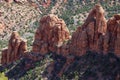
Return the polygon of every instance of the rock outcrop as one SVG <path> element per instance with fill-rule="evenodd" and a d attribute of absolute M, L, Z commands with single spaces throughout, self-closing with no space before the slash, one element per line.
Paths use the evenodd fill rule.
<path fill-rule="evenodd" d="M 120 14 L 117 14 L 115 15 L 111 18 L 108 20 L 107 25 L 107 32 L 105 36 L 103 37 L 105 37 L 104 40 L 104 44 L 103 49 L 104 47 L 104 53 L 106 53 L 110 52 L 115 53 L 119 58 L 120 56 L 120 42 L 119 44 L 120 38 Z"/>
<path fill-rule="evenodd" d="M 43 56 L 50 52 L 55 53 L 56 53 L 65 57 L 68 57 L 68 60 L 66 61 L 69 61 L 69 57 L 68 55 L 71 54 L 74 56 L 80 56 L 84 55 L 87 51 L 89 51 L 106 54 L 107 53 L 111 52 L 116 54 L 119 58 L 120 57 L 120 53 L 119 55 L 120 49 L 120 43 L 119 45 L 120 37 L 119 39 L 120 33 L 119 35 L 120 29 L 119 30 L 120 24 L 120 15 L 118 14 L 113 17 L 107 21 L 104 16 L 104 12 L 105 12 L 102 7 L 98 3 L 90 12 L 87 18 L 82 26 L 77 28 L 77 29 L 73 34 L 71 39 L 69 31 L 64 21 L 56 16 L 52 14 L 43 16 L 40 21 L 40 25 L 36 31 L 32 49 L 31 53 L 33 54 L 25 55 L 26 56 L 27 56 L 35 61 L 38 59 L 40 59 L 35 56 L 33 56 L 34 54 L 37 55 L 41 55 Z M 9 63 L 16 60 L 21 56 L 27 51 L 27 48 L 26 41 L 22 40 L 18 33 L 17 32 L 13 32 L 12 36 L 11 34 L 11 38 L 9 41 L 8 49 L 3 50 L 2 53 L 2 64 Z M 69 40 L 69 44 L 65 42 Z M 4 57 L 7 56 L 6 58 Z"/>
<path fill-rule="evenodd" d="M 120 46 L 119 42 L 120 40 L 119 36 L 120 38 L 120 32 L 119 34 L 120 30 L 119 28 L 120 26 L 120 15 L 118 14 L 114 15 L 114 17 L 113 17 L 107 21 L 106 20 L 104 16 L 104 11 L 102 7 L 103 6 L 101 6 L 97 4 L 91 11 L 88 16 L 84 24 L 80 27 L 78 27 L 78 29 L 73 33 L 70 46 L 70 53 L 72 53 L 76 55 L 76 56 L 80 56 L 85 54 L 87 50 L 88 51 L 91 51 L 99 53 L 101 53 L 105 54 L 110 52 L 115 53 L 119 58 L 120 56 Z"/>
<path fill-rule="evenodd" d="M 16 31 L 14 31 L 11 36 L 11 37 L 9 41 L 8 48 L 3 50 L 2 53 L 2 55 L 1 64 L 5 65 L 3 64 L 8 64 L 19 59 L 26 53 L 27 49 L 27 44 L 26 40 L 22 39 Z"/>
<path fill-rule="evenodd" d="M 60 50 L 59 52 L 61 51 L 60 49 L 63 44 L 66 40 L 70 39 L 70 34 L 68 28 L 67 28 L 65 23 L 61 18 L 60 20 L 57 16 L 50 14 L 51 15 L 47 15 L 42 18 L 41 18 L 40 22 L 40 26 L 37 30 L 35 34 L 35 39 L 33 45 L 32 52 L 37 53 L 43 55 L 44 55 L 49 52 L 57 52 L 59 50 Z"/>
<path fill-rule="evenodd" d="M 108 78 L 109 79 L 114 80 L 115 78 L 119 80 L 120 71 L 119 63 L 120 61 L 118 57 L 120 57 L 120 42 L 119 44 L 120 38 L 120 14 L 115 15 L 107 21 L 104 16 L 104 11 L 101 5 L 97 4 L 90 12 L 85 22 L 82 26 L 77 28 L 77 30 L 73 33 L 72 38 L 72 40 L 69 31 L 64 21 L 56 16 L 52 14 L 43 16 L 40 21 L 40 25 L 36 31 L 33 44 L 32 50 L 29 54 L 23 55 L 26 53 L 27 49 L 27 45 L 25 40 L 21 39 L 21 38 L 17 32 L 13 32 L 9 41 L 8 49 L 4 49 L 2 52 L 2 64 L 8 64 L 19 59 L 24 56 L 24 57 L 21 61 L 21 63 L 17 66 L 23 66 L 20 68 L 24 69 L 20 71 L 26 71 L 35 66 L 32 63 L 39 61 L 43 59 L 47 53 L 51 53 L 50 54 L 55 62 L 51 62 L 51 64 L 47 67 L 48 77 L 54 76 L 60 77 L 67 71 L 69 74 L 74 70 L 84 71 L 84 74 L 82 71 L 83 80 L 88 79 L 94 79 L 96 80 L 97 78 L 101 79 L 99 80 Z M 90 75 L 86 76 L 87 70 L 89 73 L 93 73 L 97 76 L 96 78 L 92 75 Z M 9 74 L 15 71 L 15 70 L 8 72 L 8 74 Z M 58 79 L 54 79 L 48 78 L 52 80 L 56 80 Z M 15 67 L 19 70 L 20 67 Z M 113 72 L 110 70 L 114 68 Z M 102 71 L 107 70 L 106 73 Z M 106 69 L 106 65 L 107 67 L 108 69 Z M 96 54 L 99 53 L 101 54 Z M 88 69 L 90 68 L 91 70 Z M 81 77 L 80 75 L 79 78 Z"/>
<path fill-rule="evenodd" d="M 103 50 L 101 49 L 102 45 L 101 46 L 102 42 L 101 40 L 103 35 L 104 36 L 105 35 L 107 26 L 107 22 L 104 16 L 104 12 L 103 8 L 99 5 L 97 4 L 91 11 L 88 16 L 84 24 L 80 27 L 78 27 L 77 31 L 73 33 L 72 39 L 71 40 L 70 53 L 74 53 L 75 55 L 80 56 L 86 53 L 86 51 L 90 51 L 88 50 L 93 51 L 100 52 Z"/>

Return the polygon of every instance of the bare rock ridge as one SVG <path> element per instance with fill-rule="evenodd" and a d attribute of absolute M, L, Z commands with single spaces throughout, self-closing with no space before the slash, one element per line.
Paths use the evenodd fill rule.
<path fill-rule="evenodd" d="M 104 11 L 102 7 L 103 6 L 101 6 L 97 4 L 98 5 L 95 5 L 93 9 L 90 12 L 84 24 L 80 27 L 78 27 L 78 29 L 74 32 L 71 40 L 70 53 L 74 53 L 75 55 L 80 56 L 86 53 L 86 51 L 90 51 L 88 50 L 93 51 L 100 52 L 104 51 L 102 49 L 102 44 L 103 46 L 102 41 L 103 43 L 102 39 L 104 38 L 101 38 L 105 35 L 107 27 L 107 22 L 104 16 Z"/>
<path fill-rule="evenodd" d="M 115 15 L 111 18 L 108 20 L 107 25 L 107 31 L 105 36 L 104 37 L 104 44 L 103 49 L 104 47 L 104 53 L 111 52 L 115 53 L 119 58 L 120 56 L 120 42 L 119 44 L 120 38 L 120 14 L 117 14 Z"/>
<path fill-rule="evenodd" d="M 57 64 L 56 66 L 56 62 L 52 62 L 50 65 L 50 68 L 48 65 L 48 73 L 54 76 L 54 75 L 53 73 L 56 67 L 57 66 L 57 68 L 60 66 L 59 71 L 55 73 L 56 76 L 60 78 L 65 71 L 65 70 L 69 69 L 69 66 L 76 61 L 78 61 L 78 63 L 77 64 L 81 65 L 82 63 L 86 63 L 86 61 L 82 60 L 83 55 L 90 51 L 92 55 L 92 57 L 88 54 L 89 58 L 90 59 L 87 59 L 89 64 L 91 64 L 90 62 L 95 59 L 92 59 L 97 53 L 101 55 L 101 58 L 100 56 L 96 56 L 96 59 L 94 60 L 99 61 L 96 63 L 102 62 L 99 64 L 103 63 L 103 65 L 100 66 L 102 66 L 106 69 L 106 66 L 103 66 L 104 65 L 111 66 L 120 56 L 120 42 L 119 44 L 120 38 L 120 14 L 116 14 L 111 18 L 107 21 L 104 16 L 105 11 L 104 10 L 101 5 L 98 4 L 93 7 L 93 8 L 90 12 L 85 22 L 82 26 L 78 27 L 76 31 L 72 34 L 72 37 L 71 37 L 68 29 L 64 21 L 56 16 L 56 15 L 51 14 L 43 16 L 40 20 L 40 25 L 37 29 L 35 34 L 31 52 L 28 52 L 27 49 L 27 44 L 26 40 L 22 39 L 17 32 L 13 32 L 11 36 L 9 41 L 8 48 L 3 50 L 2 53 L 1 64 L 4 65 L 8 65 L 8 64 L 20 59 L 21 58 L 23 58 L 23 64 L 22 66 L 22 62 L 19 64 L 17 65 L 21 67 L 16 67 L 14 68 L 19 70 L 17 71 L 26 71 L 33 67 L 35 67 L 33 64 L 37 61 L 39 61 L 43 59 L 46 54 L 51 53 L 54 60 L 55 61 L 57 61 L 58 66 Z M 115 68 L 115 66 L 111 74 L 112 75 L 108 74 L 109 76 L 113 75 L 112 73 L 115 73 L 114 70 L 119 72 L 119 60 L 117 64 L 116 62 L 115 65 L 118 65 L 118 67 Z M 109 61 L 109 58 L 106 58 L 106 55 L 111 53 L 113 53 L 117 56 L 112 56 Z M 13 69 L 8 72 L 9 75 L 15 71 L 15 73 L 13 74 L 17 75 L 15 70 Z M 102 58 L 103 56 L 106 61 L 100 59 Z M 93 72 L 96 68 L 95 67 L 97 67 L 95 65 Z M 78 60 L 74 58 L 78 58 L 79 56 L 79 60 Z M 109 69 L 111 70 L 113 68 L 109 68 L 108 71 Z M 56 58 L 55 59 L 56 56 L 60 56 Z M 104 61 L 105 62 L 107 63 L 104 64 Z M 56 79 L 52 79 L 50 80 L 54 80 Z M 64 61 L 63 62 L 63 63 L 60 62 Z M 110 64 L 112 64 L 111 65 L 107 65 Z M 61 59 L 59 58 L 62 57 Z M 114 57 L 116 58 L 111 58 Z M 99 67 L 99 65 L 97 66 L 98 67 Z M 99 68 L 96 69 L 98 69 L 99 71 Z M 61 66 L 62 64 L 62 68 Z M 118 79 L 119 80 L 119 76 Z"/>
<path fill-rule="evenodd" d="M 9 41 L 8 48 L 3 50 L 2 53 L 1 63 L 4 64 L 2 65 L 8 64 L 21 58 L 27 51 L 27 44 L 26 40 L 22 39 L 17 32 L 14 31 L 11 36 L 10 40 Z"/>
<path fill-rule="evenodd" d="M 90 12 L 85 22 L 82 26 L 77 28 L 77 29 L 73 34 L 71 39 L 69 31 L 64 21 L 56 16 L 52 14 L 43 16 L 40 20 L 40 25 L 37 30 L 35 34 L 32 50 L 30 53 L 37 55 L 38 54 L 45 56 L 46 54 L 52 52 L 53 54 L 56 53 L 59 55 L 65 56 L 67 58 L 65 66 L 63 68 L 66 68 L 67 65 L 71 63 L 70 62 L 74 61 L 74 57 L 69 57 L 69 54 L 71 54 L 74 56 L 81 56 L 85 54 L 86 54 L 87 51 L 98 52 L 96 53 L 101 53 L 105 54 L 109 52 L 113 52 L 117 57 L 120 57 L 120 42 L 119 44 L 120 38 L 120 15 L 118 14 L 114 15 L 112 18 L 107 21 L 104 16 L 104 11 L 101 5 L 96 4 Z M 9 41 L 8 49 L 3 50 L 2 53 L 2 58 L 1 63 L 3 64 L 7 64 L 11 62 L 15 61 L 21 57 L 22 57 L 23 54 L 27 52 L 27 48 L 26 41 L 22 40 L 18 33 L 17 32 L 13 32 L 12 36 L 11 34 L 11 38 Z M 32 57 L 30 56 L 31 54 L 24 55 L 27 57 L 27 56 L 34 60 L 34 59 L 36 60 L 32 54 Z M 62 73 L 61 71 L 59 75 L 63 74 Z M 61 69 L 63 70 L 65 69 Z M 66 43 L 67 42 L 69 43 Z"/>
<path fill-rule="evenodd" d="M 50 52 L 57 52 L 59 49 L 59 53 L 61 51 L 60 49 L 64 42 L 65 41 L 69 39 L 70 39 L 70 34 L 68 28 L 66 26 L 65 22 L 61 19 L 60 19 L 56 16 L 51 14 L 46 16 L 45 15 L 42 19 L 41 17 L 40 24 L 40 26 L 37 30 L 35 34 L 35 39 L 33 43 L 33 45 L 32 52 L 37 53 L 43 55 L 44 55 Z"/>

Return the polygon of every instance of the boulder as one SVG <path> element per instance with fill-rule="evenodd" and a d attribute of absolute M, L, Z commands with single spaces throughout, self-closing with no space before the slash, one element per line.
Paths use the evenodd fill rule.
<path fill-rule="evenodd" d="M 120 26 L 120 14 L 117 14 L 115 15 L 107 21 L 104 16 L 104 12 L 103 8 L 99 5 L 97 4 L 91 11 L 88 16 L 87 19 L 86 19 L 84 24 L 80 27 L 78 27 L 78 29 L 73 33 L 70 45 L 70 53 L 77 56 L 81 56 L 85 54 L 87 52 L 85 51 L 90 51 L 100 53 L 106 54 L 109 53 L 113 53 L 118 57 L 120 57 L 120 43 L 119 45 L 120 37 L 120 32 L 119 34 L 120 30 L 119 28 Z"/>

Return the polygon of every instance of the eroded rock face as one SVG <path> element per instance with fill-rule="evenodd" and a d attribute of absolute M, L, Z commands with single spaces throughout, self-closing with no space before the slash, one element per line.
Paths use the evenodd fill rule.
<path fill-rule="evenodd" d="M 21 57 L 26 53 L 27 49 L 27 44 L 26 40 L 22 39 L 16 31 L 14 31 L 11 36 L 10 41 L 9 39 L 8 49 L 3 50 L 2 53 L 2 58 L 1 63 L 4 64 L 8 64 L 19 59 L 21 58 L 19 57 Z"/>
<path fill-rule="evenodd" d="M 85 22 L 82 26 L 83 27 L 78 27 L 77 31 L 73 33 L 70 46 L 70 53 L 74 53 L 76 56 L 80 56 L 86 53 L 86 51 L 91 51 L 99 53 L 101 53 L 105 54 L 110 52 L 115 53 L 119 58 L 120 56 L 120 43 L 119 45 L 120 37 L 120 32 L 119 34 L 120 30 L 119 28 L 120 26 L 120 15 L 118 14 L 115 15 L 107 21 L 106 20 L 104 16 L 104 12 L 103 8 L 99 5 L 97 4 L 91 11 L 88 16 L 88 17 Z"/>
<path fill-rule="evenodd" d="M 77 31 L 75 32 L 74 33 L 72 37 L 70 51 L 70 53 L 74 53 L 75 55 L 80 56 L 86 53 L 86 51 L 94 51 L 98 52 L 102 51 L 100 43 L 101 45 L 102 43 L 102 36 L 105 35 L 107 26 L 106 20 L 104 16 L 104 12 L 103 8 L 99 5 L 97 4 L 91 11 L 88 16 L 85 22 L 82 26 L 83 27 L 78 27 Z"/>
<path fill-rule="evenodd" d="M 40 26 L 37 30 L 35 34 L 35 39 L 33 45 L 32 52 L 41 54 L 42 55 L 43 55 L 49 52 L 56 52 L 58 49 L 59 48 L 62 46 L 63 42 L 69 39 L 70 39 L 70 34 L 68 28 L 66 26 L 65 22 L 61 19 L 60 19 L 56 16 L 52 14 L 48 15 L 47 15 L 42 18 L 41 18 L 40 22 Z"/>
<path fill-rule="evenodd" d="M 120 14 L 117 14 L 115 15 L 111 18 L 108 20 L 107 25 L 107 32 L 105 36 L 104 43 L 104 53 L 110 52 L 114 53 L 118 56 L 120 57 L 120 42 L 119 44 L 120 40 Z"/>

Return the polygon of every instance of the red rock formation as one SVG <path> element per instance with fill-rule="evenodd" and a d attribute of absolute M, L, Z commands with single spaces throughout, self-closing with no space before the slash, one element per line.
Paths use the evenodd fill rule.
<path fill-rule="evenodd" d="M 27 50 L 27 47 L 26 40 L 24 40 L 20 37 L 18 33 L 14 31 L 11 36 L 10 41 L 9 39 L 8 49 L 3 50 L 2 53 L 2 62 L 1 60 L 2 64 L 7 64 L 12 62 L 18 59 L 24 55 L 22 54 L 25 54 Z"/>
<path fill-rule="evenodd" d="M 5 50 L 2 50 L 1 60 L 1 64 L 6 64 L 7 63 L 7 59 L 6 58 L 8 49 L 3 49 Z"/>
<path fill-rule="evenodd" d="M 63 20 L 60 20 L 56 17 L 52 15 L 44 16 L 40 21 L 41 26 L 37 29 L 35 37 L 35 40 L 33 46 L 33 52 L 43 54 L 45 54 L 51 51 L 54 52 L 58 53 L 59 54 L 63 54 L 61 55 L 66 56 L 70 53 L 73 54 L 77 56 L 81 56 L 85 54 L 87 50 L 88 51 L 93 51 L 99 53 L 103 53 L 105 54 L 109 52 L 115 52 L 117 56 L 118 55 L 119 55 L 120 50 L 119 47 L 119 23 L 120 15 L 116 15 L 112 18 L 108 20 L 108 23 L 106 20 L 104 16 L 104 11 L 102 7 L 98 3 L 91 11 L 88 16 L 85 22 L 82 26 L 83 27 L 78 27 L 78 29 L 73 33 L 72 38 L 70 44 L 63 44 L 63 42 L 67 39 L 69 39 L 69 32 L 67 28 L 66 30 L 65 24 Z M 44 36 L 43 34 L 44 32 Z M 62 28 L 64 29 L 61 29 Z"/>
<path fill-rule="evenodd" d="M 88 51 L 93 51 L 99 53 L 103 53 L 105 54 L 111 52 L 116 53 L 114 54 L 118 57 L 120 57 L 120 42 L 119 44 L 120 40 L 120 15 L 114 15 L 114 17 L 108 20 L 108 23 L 106 20 L 104 16 L 104 12 L 103 8 L 99 5 L 96 5 L 92 10 L 88 16 L 88 17 L 85 22 L 82 26 L 83 27 L 78 27 L 78 29 L 74 32 L 72 36 L 71 42 L 72 43 L 68 44 L 70 53 L 76 56 L 81 56 L 85 54 L 87 50 Z M 66 68 L 71 64 L 74 59 L 75 58 L 67 58 L 67 60 L 65 64 L 58 75 L 59 76 L 61 76 Z M 69 57 L 68 55 L 67 57 Z"/>
<path fill-rule="evenodd" d="M 70 34 L 68 29 L 66 26 L 65 22 L 61 19 L 60 19 L 56 16 L 52 14 L 48 15 L 42 17 L 40 21 L 40 25 L 36 31 L 35 36 L 34 42 L 33 43 L 32 54 L 24 55 L 25 52 L 26 54 L 27 49 L 27 45 L 25 40 L 21 39 L 21 38 L 17 32 L 13 32 L 9 41 L 8 49 L 3 50 L 2 53 L 2 64 L 7 64 L 14 61 L 18 59 L 22 56 L 28 57 L 34 61 L 39 60 L 43 57 L 37 58 L 37 55 L 44 55 L 51 52 L 56 53 L 62 55 L 66 57 L 70 54 L 72 54 L 76 56 L 81 56 L 85 54 L 87 50 L 88 51 L 91 51 L 99 53 L 103 53 L 105 54 L 109 52 L 113 52 L 114 53 L 119 57 L 120 57 L 120 42 L 119 44 L 120 38 L 120 28 L 119 30 L 120 24 L 120 15 L 118 14 L 113 17 L 107 21 L 106 20 L 104 16 L 104 12 L 103 8 L 99 5 L 97 4 L 91 11 L 86 19 L 84 24 L 80 27 L 73 33 L 71 41 L 70 38 Z M 70 60 L 68 57 L 67 61 L 66 65 L 68 65 L 67 62 L 68 64 Z M 64 43 L 69 40 L 70 42 L 68 43 Z"/>
<path fill-rule="evenodd" d="M 102 43 L 102 36 L 105 35 L 107 26 L 105 17 L 104 16 L 104 12 L 103 8 L 99 5 L 97 4 L 91 11 L 88 16 L 85 22 L 80 29 L 80 26 L 74 34 L 73 34 L 71 42 L 70 53 L 73 53 L 78 56 L 78 55 L 80 56 L 86 53 L 86 51 L 88 51 L 89 50 L 98 52 L 102 50 L 101 47 L 100 43 L 101 45 Z"/>
<path fill-rule="evenodd" d="M 88 16 L 88 17 L 85 22 L 82 26 L 83 27 L 78 27 L 77 31 L 73 33 L 70 46 L 70 53 L 74 53 L 76 56 L 80 56 L 86 53 L 86 51 L 94 51 L 98 53 L 102 53 L 103 52 L 105 54 L 109 52 L 115 53 L 119 58 L 120 56 L 120 45 L 119 43 L 120 39 L 119 35 L 120 37 L 119 31 L 120 33 L 120 28 L 119 30 L 120 24 L 120 15 L 118 14 L 113 17 L 106 22 L 106 20 L 104 16 L 104 12 L 103 8 L 99 5 L 95 5 L 95 6 L 91 11 Z"/>
<path fill-rule="evenodd" d="M 118 14 L 114 15 L 111 19 L 108 20 L 107 25 L 107 32 L 105 36 L 106 37 L 104 41 L 104 53 L 111 52 L 115 53 L 116 55 L 120 57 L 120 42 L 119 44 L 120 38 L 120 15 Z"/>
<path fill-rule="evenodd" d="M 63 42 L 69 39 L 70 38 L 70 34 L 69 31 L 66 26 L 65 22 L 61 19 L 60 20 L 57 16 L 50 14 L 51 15 L 47 15 L 42 18 L 41 18 L 40 22 L 40 26 L 37 30 L 35 34 L 35 40 L 34 40 L 32 52 L 37 53 L 41 53 L 39 54 L 43 55 L 49 52 L 55 52 L 59 49 L 58 48 L 62 46 Z"/>

